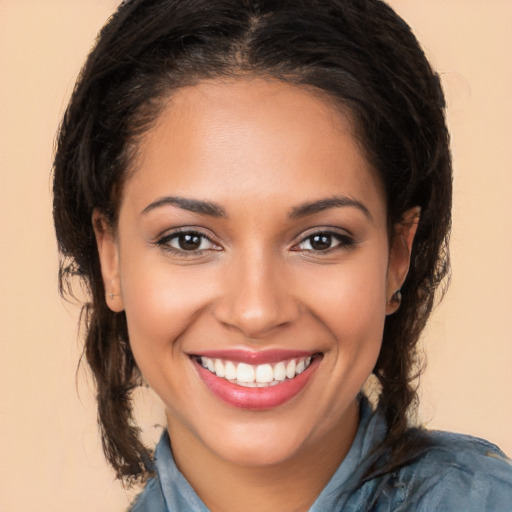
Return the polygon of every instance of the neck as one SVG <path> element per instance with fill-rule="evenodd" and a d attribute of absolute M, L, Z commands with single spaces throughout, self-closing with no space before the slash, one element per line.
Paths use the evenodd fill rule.
<path fill-rule="evenodd" d="M 359 414 L 358 405 L 355 401 L 349 408 L 344 416 L 344 425 L 332 430 L 315 443 L 304 447 L 300 452 L 285 460 L 275 464 L 255 466 L 233 463 L 220 457 L 204 445 L 185 427 L 176 421 L 168 414 L 168 423 L 174 458 L 179 469 L 211 512 L 229 512 L 240 510 L 247 512 L 259 512 L 263 510 L 278 510 L 282 512 L 307 512 L 328 482 L 348 452 L 357 432 Z"/>

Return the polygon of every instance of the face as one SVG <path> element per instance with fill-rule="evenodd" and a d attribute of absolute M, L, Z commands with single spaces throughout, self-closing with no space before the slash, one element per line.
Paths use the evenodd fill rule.
<path fill-rule="evenodd" d="M 165 403 L 174 450 L 180 450 L 180 443 L 227 461 L 250 465 L 274 464 L 297 457 L 309 450 L 334 446 L 339 438 L 351 443 L 357 423 L 356 397 L 375 364 L 380 350 L 385 316 L 395 310 L 390 298 L 405 278 L 414 228 L 398 227 L 397 242 L 389 243 L 385 196 L 354 135 L 351 120 L 326 99 L 312 92 L 279 82 L 250 79 L 229 82 L 211 81 L 178 90 L 141 142 L 133 173 L 124 187 L 117 228 L 112 232 L 95 211 L 95 226 L 106 291 L 115 295 L 108 303 L 114 311 L 126 310 L 131 347 L 143 376 Z"/>

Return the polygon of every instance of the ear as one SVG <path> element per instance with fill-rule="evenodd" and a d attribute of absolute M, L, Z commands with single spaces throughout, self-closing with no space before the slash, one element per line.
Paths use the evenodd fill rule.
<path fill-rule="evenodd" d="M 409 269 L 412 246 L 417 229 L 420 217 L 420 207 L 415 207 L 406 211 L 401 222 L 394 225 L 389 255 L 386 291 L 387 295 L 386 314 L 388 315 L 397 311 L 400 305 L 400 295 L 395 292 L 399 292 L 406 278 Z"/>
<path fill-rule="evenodd" d="M 124 310 L 124 306 L 121 290 L 118 246 L 114 231 L 110 223 L 102 213 L 98 209 L 94 209 L 92 217 L 92 223 L 95 235 L 98 250 L 102 276 L 106 295 L 106 302 L 108 307 L 115 312 L 119 312 Z"/>

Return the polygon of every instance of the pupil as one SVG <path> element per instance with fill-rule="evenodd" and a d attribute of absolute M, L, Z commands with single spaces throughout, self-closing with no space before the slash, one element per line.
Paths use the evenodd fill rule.
<path fill-rule="evenodd" d="M 201 237 L 195 234 L 180 234 L 179 237 L 179 243 L 180 247 L 184 250 L 196 250 L 200 247 L 201 241 Z"/>
<path fill-rule="evenodd" d="M 330 248 L 331 246 L 332 239 L 331 235 L 325 234 L 321 234 L 317 235 L 314 235 L 311 240 L 311 245 L 313 249 L 318 250 L 325 250 Z"/>

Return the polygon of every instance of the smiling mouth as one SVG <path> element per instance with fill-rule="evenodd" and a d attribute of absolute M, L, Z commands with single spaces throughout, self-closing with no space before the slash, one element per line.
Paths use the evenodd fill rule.
<path fill-rule="evenodd" d="M 319 354 L 313 354 L 306 357 L 299 357 L 277 362 L 272 364 L 267 363 L 255 365 L 217 358 L 212 358 L 204 356 L 191 356 L 201 367 L 218 377 L 238 386 L 254 388 L 263 388 L 277 385 L 292 380 L 305 371 Z"/>

